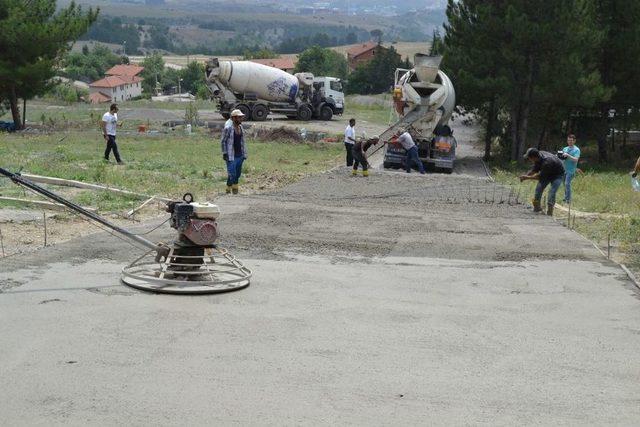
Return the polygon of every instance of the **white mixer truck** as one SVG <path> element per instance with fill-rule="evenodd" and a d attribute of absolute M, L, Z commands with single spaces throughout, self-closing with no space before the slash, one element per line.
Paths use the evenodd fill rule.
<path fill-rule="evenodd" d="M 315 77 L 310 73 L 299 73 L 292 75 L 277 68 L 248 61 L 223 61 L 213 58 L 206 64 L 206 80 L 213 96 L 218 102 L 219 113 L 225 118 L 229 118 L 232 109 L 240 109 L 249 120 L 264 121 L 270 113 L 284 114 L 289 118 L 307 121 L 312 119 L 331 120 L 334 115 L 341 115 L 344 110 L 344 96 L 340 79 L 333 77 Z"/>
<path fill-rule="evenodd" d="M 398 129 L 406 129 L 412 136 L 419 148 L 419 157 L 423 164 L 449 173 L 453 171 L 455 156 L 456 142 L 448 123 L 455 107 L 455 90 L 448 76 L 438 68 L 443 57 L 416 54 L 414 60 L 414 69 L 397 69 L 395 75 L 394 98 L 399 120 L 380 136 L 380 141 L 387 142 L 383 163 L 384 168 L 399 168 L 404 166 L 406 161 L 406 152 L 394 139 Z"/>

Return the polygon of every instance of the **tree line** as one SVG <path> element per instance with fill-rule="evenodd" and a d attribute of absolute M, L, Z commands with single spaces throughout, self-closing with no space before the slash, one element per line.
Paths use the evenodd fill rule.
<path fill-rule="evenodd" d="M 449 0 L 447 10 L 448 22 L 445 26 L 443 67 L 454 80 L 459 105 L 466 111 L 476 113 L 483 121 L 485 133 L 485 159 L 492 156 L 492 141 L 499 140 L 502 149 L 511 160 L 520 160 L 527 145 L 549 146 L 551 139 L 570 132 L 597 138 L 603 146 L 614 116 L 639 110 L 640 106 L 640 80 L 637 76 L 640 65 L 640 2 L 624 0 L 565 0 L 561 1 L 515 0 Z M 585 116 L 590 117 L 591 127 L 582 126 L 576 117 Z"/>

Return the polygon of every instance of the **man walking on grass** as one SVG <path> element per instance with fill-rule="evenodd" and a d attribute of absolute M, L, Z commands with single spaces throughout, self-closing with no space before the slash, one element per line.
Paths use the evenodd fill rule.
<path fill-rule="evenodd" d="M 239 180 L 242 173 L 242 166 L 244 161 L 247 157 L 247 154 L 243 128 L 241 124 L 245 115 L 238 109 L 234 109 L 231 113 L 232 126 L 225 127 L 222 132 L 221 145 L 223 158 L 226 164 L 228 176 L 227 181 L 226 193 L 239 194 Z"/>
<path fill-rule="evenodd" d="M 116 129 L 118 125 L 118 119 L 117 115 L 118 107 L 116 103 L 111 104 L 109 112 L 105 113 L 102 118 L 101 125 L 103 132 L 103 136 L 107 144 L 104 155 L 104 160 L 109 161 L 109 156 L 112 150 L 117 163 L 122 166 L 123 162 L 121 159 L 116 141 Z M 122 126 L 121 122 L 120 126 Z"/>
<path fill-rule="evenodd" d="M 559 159 L 557 155 L 544 151 L 540 151 L 535 148 L 529 148 L 525 153 L 524 158 L 533 164 L 532 170 L 519 177 L 520 181 L 529 180 L 538 180 L 533 201 L 534 212 L 542 212 L 541 203 L 542 195 L 546 187 L 551 184 L 548 195 L 547 206 L 547 215 L 552 216 L 555 203 L 556 195 L 558 188 L 562 184 L 565 173 L 563 162 Z"/>
<path fill-rule="evenodd" d="M 344 141 L 346 152 L 346 163 L 347 167 L 351 167 L 353 164 L 353 147 L 356 142 L 356 135 L 355 126 L 356 122 L 353 118 L 349 120 L 349 124 L 346 128 L 344 134 Z"/>
<path fill-rule="evenodd" d="M 565 187 L 565 193 L 563 201 L 567 203 L 571 203 L 572 194 L 571 183 L 576 174 L 577 166 L 580 156 L 580 149 L 575 145 L 576 139 L 575 135 L 571 134 L 567 136 L 567 147 L 563 147 L 565 175 L 564 181 Z"/>

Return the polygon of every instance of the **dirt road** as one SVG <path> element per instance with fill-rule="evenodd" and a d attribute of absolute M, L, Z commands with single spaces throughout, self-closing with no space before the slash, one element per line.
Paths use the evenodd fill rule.
<path fill-rule="evenodd" d="M 471 155 L 453 175 L 423 175 L 375 170 L 370 178 L 352 177 L 344 166 L 267 194 L 220 198 L 222 242 L 256 272 L 251 287 L 233 294 L 193 297 L 160 296 L 137 292 L 118 282 L 120 268 L 140 252 L 110 235 L 98 235 L 0 261 L 0 397 L 0 417 L 8 424 L 295 424 L 418 425 L 427 420 L 436 424 L 635 424 L 640 417 L 639 399 L 640 305 L 638 292 L 616 266 L 607 263 L 589 242 L 545 216 L 535 216 L 515 198 L 485 196 L 499 190 L 482 176 L 472 147 L 467 147 Z M 174 233 L 166 229 L 152 236 L 156 239 L 170 239 Z M 470 142 L 459 137 L 462 147 Z"/>

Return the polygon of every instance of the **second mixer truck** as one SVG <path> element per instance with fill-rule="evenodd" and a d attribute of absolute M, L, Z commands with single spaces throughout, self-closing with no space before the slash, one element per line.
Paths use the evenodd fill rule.
<path fill-rule="evenodd" d="M 231 61 L 214 58 L 206 63 L 206 80 L 213 96 L 218 101 L 219 113 L 227 119 L 233 109 L 240 109 L 249 120 L 264 121 L 270 113 L 284 114 L 289 118 L 306 121 L 314 119 L 331 120 L 334 115 L 341 115 L 344 110 L 344 96 L 340 79 L 333 77 L 316 77 L 310 73 L 297 73 L 293 75 L 274 67 L 248 61 Z"/>

